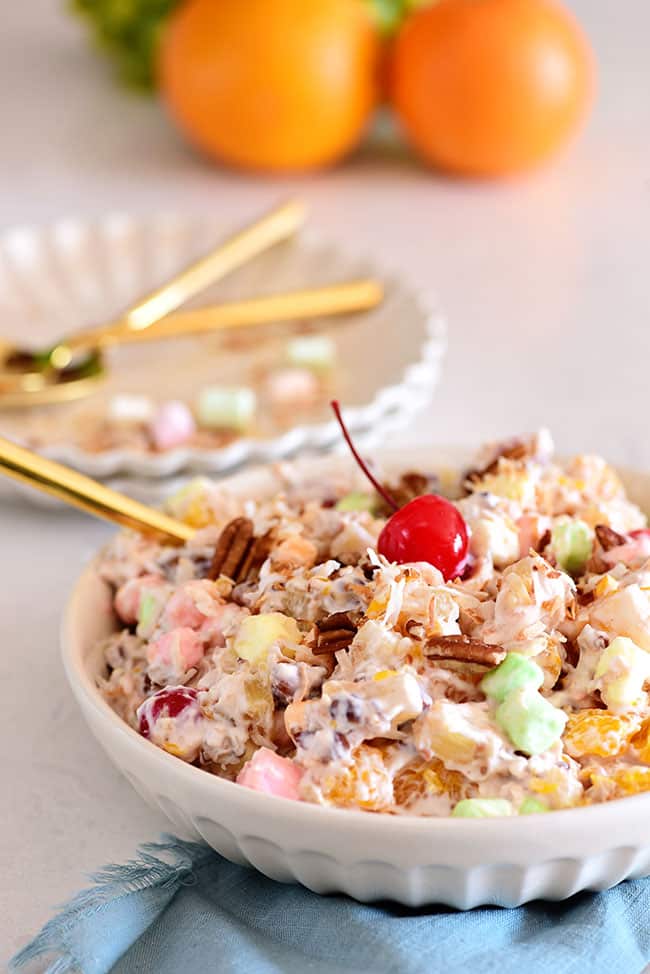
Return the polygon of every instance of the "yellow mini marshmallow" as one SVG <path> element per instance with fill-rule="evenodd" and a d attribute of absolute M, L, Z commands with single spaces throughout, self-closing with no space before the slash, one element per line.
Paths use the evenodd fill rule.
<path fill-rule="evenodd" d="M 497 473 L 485 475 L 475 487 L 501 497 L 516 501 L 525 506 L 532 506 L 534 499 L 534 482 L 525 470 L 503 470 Z"/>
<path fill-rule="evenodd" d="M 650 677 L 650 654 L 642 649 L 629 638 L 620 636 L 615 638 L 601 654 L 595 672 L 595 678 L 608 709 L 614 712 L 623 712 L 644 705 L 646 701 L 646 695 L 643 689 L 644 684 Z"/>
<path fill-rule="evenodd" d="M 294 619 L 277 612 L 247 616 L 242 622 L 233 643 L 233 647 L 238 657 L 247 661 L 254 665 L 259 666 L 264 664 L 273 645 L 281 644 L 285 649 L 301 641 L 301 633 Z"/>

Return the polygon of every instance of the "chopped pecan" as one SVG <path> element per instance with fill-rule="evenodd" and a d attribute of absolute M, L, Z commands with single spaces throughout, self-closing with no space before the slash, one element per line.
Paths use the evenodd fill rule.
<path fill-rule="evenodd" d="M 348 648 L 355 636 L 357 628 L 346 612 L 337 612 L 326 617 L 317 623 L 315 627 L 316 633 L 311 648 L 314 655 L 322 655 L 339 651 Z"/>
<path fill-rule="evenodd" d="M 564 646 L 566 663 L 573 667 L 577 667 L 580 657 L 580 650 L 575 640 L 568 639 Z"/>
<path fill-rule="evenodd" d="M 489 667 L 494 667 L 505 659 L 506 653 L 500 646 L 488 644 L 481 641 L 472 639 L 465 635 L 442 635 L 429 637 L 424 648 L 425 655 L 434 659 L 449 660 L 472 663 Z"/>
<path fill-rule="evenodd" d="M 600 524 L 595 526 L 595 534 L 602 549 L 606 551 L 625 544 L 627 540 L 625 536 L 617 532 L 607 525 Z"/>
<path fill-rule="evenodd" d="M 472 468 L 465 473 L 465 481 L 472 483 L 482 479 L 483 477 L 497 472 L 501 458 L 512 461 L 523 460 L 530 456 L 530 449 L 524 440 L 517 439 L 513 439 L 504 443 L 500 446 L 498 454 L 494 458 L 488 465 L 482 468 Z"/>
<path fill-rule="evenodd" d="M 253 580 L 268 555 L 270 548 L 270 532 L 259 538 L 254 537 L 254 529 L 252 521 L 245 517 L 238 517 L 228 523 L 221 532 L 215 550 L 207 575 L 208 579 L 215 580 L 223 574 L 237 583 Z"/>
<path fill-rule="evenodd" d="M 398 482 L 394 484 L 387 482 L 383 485 L 389 494 L 401 508 L 417 497 L 431 492 L 432 486 L 430 478 L 418 471 L 407 471 L 400 478 Z M 380 497 L 380 502 L 377 507 L 377 513 L 381 516 L 390 516 L 394 511 Z"/>
<path fill-rule="evenodd" d="M 424 625 L 419 621 L 411 618 L 405 623 L 404 628 L 407 635 L 415 639 L 421 639 L 424 635 Z"/>

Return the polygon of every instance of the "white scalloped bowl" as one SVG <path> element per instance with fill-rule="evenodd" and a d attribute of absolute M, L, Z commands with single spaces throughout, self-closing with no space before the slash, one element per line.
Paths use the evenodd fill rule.
<path fill-rule="evenodd" d="M 90 565 L 82 574 L 67 609 L 62 629 L 63 657 L 69 682 L 89 726 L 112 761 L 151 806 L 160 808 L 185 834 L 202 839 L 229 860 L 252 866 L 275 880 L 300 883 L 319 893 L 343 892 L 364 902 L 387 898 L 413 907 L 436 902 L 462 909 L 489 904 L 511 907 L 539 898 L 561 900 L 581 890 L 604 890 L 627 878 L 650 874 L 650 795 L 641 795 L 594 806 L 531 816 L 486 820 L 402 817 L 328 808 L 263 795 L 181 762 L 143 739 L 117 716 L 99 694 L 95 682 L 103 664 L 96 644 L 114 629 L 109 590 Z M 282 474 L 271 468 L 244 472 L 223 483 L 238 493 L 256 497 L 268 494 L 290 479 L 316 482 L 326 471 L 356 482 L 357 475 L 341 457 L 285 465 Z M 387 472 L 418 464 L 430 469 L 448 468 L 461 458 L 454 451 L 379 455 Z M 623 476 L 633 499 L 650 509 L 650 475 L 628 473 Z"/>
<path fill-rule="evenodd" d="M 370 312 L 351 316 L 342 327 L 323 322 L 323 331 L 336 341 L 339 365 L 332 380 L 332 394 L 343 402 L 349 427 L 363 440 L 376 429 L 404 427 L 429 402 L 435 389 L 446 344 L 446 327 L 434 300 L 406 284 L 400 276 L 372 258 L 354 256 L 308 231 L 255 258 L 189 304 L 194 306 L 376 275 L 385 285 L 385 301 Z M 19 228 L 0 234 L 0 315 L 3 337 L 44 345 L 65 332 L 111 319 L 132 301 L 211 248 L 229 228 L 199 217 L 163 215 L 146 219 L 114 214 L 96 223 L 68 220 L 43 228 Z M 255 432 L 218 449 L 179 448 L 155 455 L 122 448 L 92 454 L 66 442 L 53 443 L 42 452 L 95 478 L 124 485 L 142 499 L 154 502 L 171 477 L 225 473 L 246 464 L 273 462 L 308 450 L 315 453 L 330 449 L 339 439 L 339 431 L 325 402 L 308 419 L 293 426 L 280 424 L 262 410 Z M 182 398 L 192 401 L 201 386 L 213 383 L 251 384 L 256 370 L 272 357 L 280 362 L 284 340 L 277 336 L 244 352 L 224 335 L 112 350 L 110 377 L 92 397 L 80 403 L 49 407 L 49 416 L 56 415 L 59 424 L 74 422 L 80 411 L 102 411 L 112 394 L 143 393 L 159 399 Z M 19 439 L 48 412 L 3 410 L 0 402 L 0 433 Z M 8 481 L 0 489 L 25 492 Z"/>

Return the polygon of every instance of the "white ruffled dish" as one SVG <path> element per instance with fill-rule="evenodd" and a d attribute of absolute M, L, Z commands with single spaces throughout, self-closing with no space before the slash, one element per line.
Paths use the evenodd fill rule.
<path fill-rule="evenodd" d="M 362 439 L 373 431 L 405 426 L 432 398 L 446 344 L 446 327 L 434 303 L 374 260 L 353 257 L 309 232 L 264 253 L 192 302 L 193 306 L 376 275 L 385 284 L 385 300 L 376 310 L 350 318 L 343 327 L 322 327 L 336 342 L 339 363 L 332 378 L 331 393 L 343 402 L 349 428 Z M 97 224 L 70 220 L 45 228 L 18 228 L 0 236 L 0 314 L 3 336 L 44 345 L 64 332 L 110 319 L 133 300 L 212 247 L 229 228 L 194 217 L 164 216 L 142 219 L 113 214 Z M 180 448 L 157 454 L 121 448 L 92 454 L 70 443 L 56 442 L 41 452 L 102 481 L 116 482 L 141 499 L 153 501 L 169 490 L 168 479 L 201 474 L 220 474 L 250 463 L 273 462 L 306 451 L 318 453 L 334 446 L 341 435 L 325 403 L 307 421 L 291 427 L 263 419 L 256 431 L 219 449 Z M 72 420 L 80 409 L 97 412 L 116 393 L 142 393 L 158 399 L 193 398 L 202 384 L 250 384 L 251 351 L 242 352 L 233 341 L 217 336 L 113 350 L 111 375 L 94 396 L 81 403 L 52 407 L 46 412 L 0 410 L 0 433 L 20 440 L 34 421 L 55 414 L 60 425 Z M 283 338 L 270 338 L 256 353 L 260 362 L 278 354 Z M 25 490 L 2 483 L 0 490 Z"/>
<path fill-rule="evenodd" d="M 71 687 L 90 727 L 107 754 L 148 803 L 163 810 L 178 829 L 195 838 L 202 838 L 228 859 L 253 866 L 275 880 L 300 883 L 319 893 L 342 892 L 364 901 L 388 898 L 414 907 L 433 902 L 464 909 L 483 904 L 515 906 L 537 898 L 562 899 L 582 890 L 604 890 L 627 878 L 650 874 L 649 794 L 592 806 L 538 815 L 492 819 L 431 819 L 333 809 L 264 795 L 197 769 L 156 748 L 125 724 L 104 701 L 95 685 L 103 662 L 96 644 L 114 629 L 109 590 L 90 565 L 81 576 L 67 609 L 62 630 L 64 664 Z M 224 486 L 242 495 L 260 497 L 276 492 L 289 480 L 307 485 L 335 472 L 345 486 L 356 486 L 359 475 L 345 458 L 322 458 L 243 472 L 223 482 Z M 387 474 L 418 465 L 444 473 L 467 459 L 453 451 L 377 454 Z M 650 475 L 621 472 L 632 500 L 650 509 Z"/>

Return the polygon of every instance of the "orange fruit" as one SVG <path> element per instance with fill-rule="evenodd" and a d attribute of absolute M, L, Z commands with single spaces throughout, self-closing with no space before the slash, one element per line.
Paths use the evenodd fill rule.
<path fill-rule="evenodd" d="M 333 163 L 350 151 L 359 141 L 378 98 L 378 68 L 382 44 L 363 0 L 191 0 L 180 5 L 170 18 L 160 46 L 159 73 L 162 94 L 173 117 L 195 145 L 216 158 L 236 166 L 274 171 L 311 169 Z"/>
<path fill-rule="evenodd" d="M 591 96 L 594 74 L 590 47 L 575 19 L 563 8 L 550 0 L 439 0 L 409 16 L 395 42 L 391 71 L 391 100 L 414 147 L 432 164 L 455 173 L 485 176 L 503 175 L 527 168 L 548 156 L 563 143 L 586 112 Z"/>

